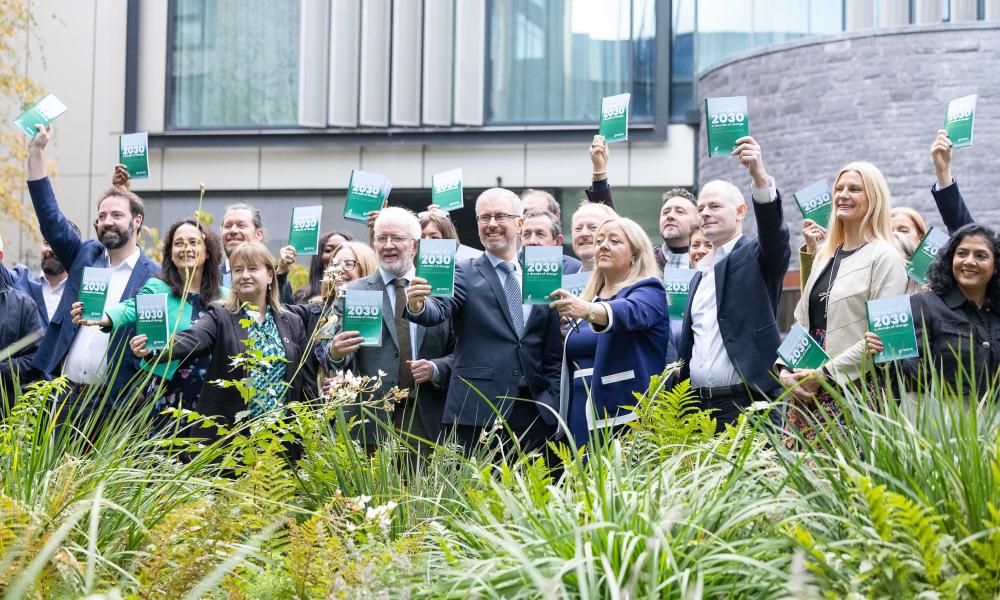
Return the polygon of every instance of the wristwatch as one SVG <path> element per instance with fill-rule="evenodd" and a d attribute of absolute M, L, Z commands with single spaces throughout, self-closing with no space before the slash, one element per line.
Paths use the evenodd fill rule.
<path fill-rule="evenodd" d="M 596 318 L 596 313 L 595 309 L 596 305 L 595 303 L 589 303 L 588 311 L 585 319 L 589 322 L 594 322 Z"/>

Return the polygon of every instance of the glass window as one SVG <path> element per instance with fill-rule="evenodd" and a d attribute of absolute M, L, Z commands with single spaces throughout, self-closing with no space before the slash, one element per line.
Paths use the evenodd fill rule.
<path fill-rule="evenodd" d="M 651 120 L 653 115 L 655 67 L 655 0 L 498 0 L 490 2 L 489 23 L 487 122 L 492 123 L 538 123 L 593 122 L 598 119 L 601 97 L 626 92 L 632 92 L 631 117 L 633 121 Z"/>
<path fill-rule="evenodd" d="M 274 2 L 263 0 L 175 0 L 171 64 L 171 96 L 169 100 L 169 123 L 171 128 L 202 128 L 292 125 L 297 121 L 298 103 L 300 7 L 298 1 Z"/>

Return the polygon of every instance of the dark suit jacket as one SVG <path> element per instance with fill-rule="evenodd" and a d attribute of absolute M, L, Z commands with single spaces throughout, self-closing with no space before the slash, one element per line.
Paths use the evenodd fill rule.
<path fill-rule="evenodd" d="M 76 335 L 79 326 L 73 324 L 70 312 L 73 303 L 77 301 L 84 267 L 108 267 L 106 248 L 96 240 L 82 241 L 60 211 L 48 177 L 27 183 L 43 238 L 48 241 L 54 252 L 69 273 L 63 295 L 33 363 L 33 368 L 50 378 L 60 373 L 62 364 Z M 110 398 L 116 408 L 126 397 L 120 397 L 130 379 L 139 372 L 139 361 L 128 348 L 128 340 L 136 334 L 134 326 L 119 328 L 112 334 L 108 348 L 109 374 L 115 374 L 111 382 Z M 160 267 L 141 253 L 121 297 L 113 300 L 121 301 L 135 296 L 149 278 L 159 273 Z"/>
<path fill-rule="evenodd" d="M 457 263 L 454 298 L 427 298 L 422 312 L 416 315 L 405 312 L 407 318 L 420 325 L 433 326 L 452 319 L 456 340 L 453 371 L 448 391 L 444 417 L 444 424 L 487 426 L 492 424 L 495 414 L 489 403 L 493 403 L 502 415 L 509 415 L 523 377 L 532 399 L 538 403 L 539 412 L 548 424 L 553 425 L 557 422 L 562 341 L 559 318 L 555 310 L 542 305 L 533 307 L 526 322 L 524 335 L 519 339 L 507 309 L 506 297 L 499 278 L 487 255 Z"/>
<path fill-rule="evenodd" d="M 564 254 L 562 258 L 562 273 L 565 275 L 578 273 L 580 270 L 582 265 L 581 261 L 573 257 Z"/>
<path fill-rule="evenodd" d="M 754 240 L 744 236 L 736 244 L 731 253 L 715 266 L 716 295 L 718 307 L 718 325 L 728 354 L 736 370 L 747 385 L 772 397 L 781 390 L 771 371 L 781 339 L 776 321 L 776 316 L 784 278 L 790 260 L 789 231 L 783 220 L 780 192 L 776 200 L 765 205 L 750 201 L 756 214 L 759 237 Z M 689 290 L 689 296 L 678 349 L 680 357 L 684 362 L 681 373 L 681 380 L 690 377 L 690 363 L 693 347 L 691 308 L 701 277 L 700 271 L 693 277 Z"/>
<path fill-rule="evenodd" d="M 431 361 L 437 366 L 440 377 L 439 385 L 428 383 L 417 385 L 410 395 L 417 399 L 417 414 L 429 438 L 434 442 L 440 432 L 445 405 L 447 386 L 452 373 L 455 338 L 451 320 L 446 320 L 441 323 L 428 327 L 417 325 L 415 336 L 410 342 L 417 350 L 417 358 Z M 376 347 L 371 346 L 363 347 L 340 363 L 329 360 L 327 365 L 336 369 L 348 368 L 357 375 L 376 376 L 380 370 L 386 374 L 381 378 L 382 385 L 373 393 L 374 399 L 381 399 L 399 380 L 399 348 L 396 328 L 388 293 L 395 293 L 392 289 L 386 289 L 380 271 L 376 270 L 372 275 L 349 283 L 348 288 L 383 292 L 382 346 Z M 367 422 L 358 433 L 362 440 L 371 441 L 379 439 L 380 429 L 377 423 Z M 382 422 L 391 422 L 391 415 L 385 411 L 372 409 L 373 414 Z M 343 298 L 334 306 L 338 317 L 343 314 Z M 338 320 L 336 332 L 342 331 L 342 320 Z"/>
<path fill-rule="evenodd" d="M 971 224 L 974 220 L 965 203 L 956 180 L 950 185 L 939 190 L 932 186 L 932 193 L 940 214 L 950 235 L 964 225 Z"/>
<path fill-rule="evenodd" d="M 13 391 L 13 375 L 17 373 L 18 381 L 23 384 L 30 380 L 31 366 L 38 344 L 38 334 L 42 327 L 34 302 L 28 295 L 10 285 L 5 278 L 0 277 L 0 353 L 0 384 L 9 396 Z M 32 335 L 36 336 L 33 341 L 8 356 L 8 347 Z"/>
<path fill-rule="evenodd" d="M 0 279 L 12 287 L 21 291 L 28 295 L 33 300 L 39 314 L 43 327 L 47 327 L 49 322 L 48 316 L 42 291 L 42 284 L 40 278 L 32 275 L 29 269 L 24 265 L 16 263 L 12 269 L 8 269 L 0 262 Z"/>

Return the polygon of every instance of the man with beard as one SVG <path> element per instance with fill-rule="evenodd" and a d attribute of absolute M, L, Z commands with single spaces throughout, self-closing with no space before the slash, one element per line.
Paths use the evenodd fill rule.
<path fill-rule="evenodd" d="M 25 265 L 17 264 L 9 270 L 0 263 L 0 277 L 13 287 L 29 295 L 36 304 L 43 327 L 47 327 L 57 308 L 63 293 L 67 276 L 66 270 L 48 243 L 43 241 L 40 248 L 41 256 L 41 276 L 34 276 Z M 77 235 L 81 235 L 80 228 L 71 222 L 67 222 Z"/>
<path fill-rule="evenodd" d="M 88 267 L 109 268 L 111 273 L 107 289 L 107 306 L 113 305 L 136 295 L 147 280 L 159 272 L 159 267 L 143 255 L 136 243 L 136 236 L 144 217 L 143 201 L 124 187 L 114 186 L 103 193 L 98 200 L 98 215 L 94 225 L 98 240 L 83 241 L 61 212 L 45 170 L 44 150 L 52 134 L 52 126 L 38 126 L 38 132 L 30 142 L 28 158 L 28 187 L 42 234 L 68 273 L 63 294 L 32 365 L 37 371 L 50 378 L 61 373 L 68 378 L 69 394 L 59 420 L 85 421 L 92 413 L 105 417 L 110 409 L 119 407 L 127 400 L 126 385 L 138 371 L 138 361 L 128 348 L 127 341 L 136 334 L 134 327 L 122 327 L 110 335 L 95 327 L 80 327 L 73 324 L 70 312 L 72 304 L 78 301 L 84 269 Z"/>
<path fill-rule="evenodd" d="M 693 194 L 683 188 L 675 188 L 670 190 L 663 195 L 663 202 L 660 213 L 659 228 L 664 243 L 654 248 L 654 252 L 658 266 L 662 269 L 668 266 L 672 268 L 690 268 L 689 248 L 691 231 L 698 219 L 697 203 Z"/>
<path fill-rule="evenodd" d="M 399 206 L 381 209 L 374 223 L 374 247 L 379 259 L 379 269 L 369 276 L 351 282 L 346 288 L 383 292 L 383 318 L 382 345 L 378 347 L 360 347 L 362 339 L 357 331 L 339 331 L 331 341 L 328 351 L 328 364 L 334 369 L 351 369 L 355 374 L 376 377 L 382 371 L 381 385 L 373 394 L 374 399 L 382 399 L 394 385 L 409 390 L 407 399 L 396 405 L 390 416 L 385 410 L 372 409 L 373 416 L 383 422 L 391 422 L 394 431 L 409 433 L 413 438 L 402 437 L 410 444 L 418 447 L 420 440 L 438 441 L 445 404 L 445 390 L 442 384 L 447 383 L 451 373 L 454 345 L 453 331 L 449 319 L 428 328 L 404 320 L 405 288 L 415 275 L 414 261 L 421 232 L 419 221 L 412 212 Z M 385 438 L 384 431 L 370 418 L 366 424 L 356 430 L 363 443 L 368 446 Z M 334 306 L 338 315 L 343 315 L 343 298 Z"/>

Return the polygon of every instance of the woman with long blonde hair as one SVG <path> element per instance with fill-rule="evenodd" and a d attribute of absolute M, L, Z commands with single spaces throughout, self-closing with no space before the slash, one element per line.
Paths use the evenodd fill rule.
<path fill-rule="evenodd" d="M 636 418 L 628 408 L 636 403 L 633 392 L 645 390 L 651 377 L 661 372 L 669 361 L 670 324 L 665 291 L 650 240 L 638 224 L 625 217 L 611 217 L 600 225 L 595 236 L 594 272 L 580 298 L 560 289 L 552 294 L 558 299 L 549 305 L 572 324 L 565 341 L 560 392 L 560 414 L 577 446 L 587 443 L 591 431 L 619 426 Z"/>

